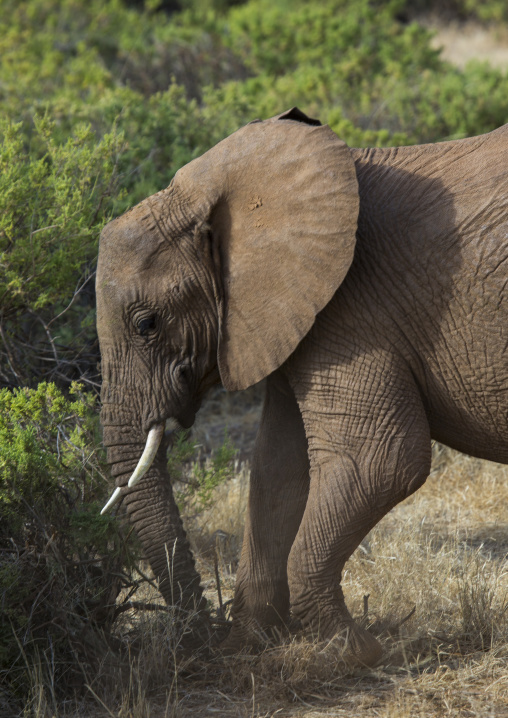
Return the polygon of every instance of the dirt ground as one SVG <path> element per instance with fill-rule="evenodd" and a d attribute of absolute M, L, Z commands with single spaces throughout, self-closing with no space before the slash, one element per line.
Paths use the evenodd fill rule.
<path fill-rule="evenodd" d="M 499 28 L 486 28 L 474 22 L 453 23 L 443 26 L 437 18 L 424 20 L 425 25 L 435 33 L 432 45 L 437 49 L 442 49 L 443 58 L 462 68 L 472 59 L 487 62 L 496 67 L 503 70 L 508 69 L 508 30 Z"/>

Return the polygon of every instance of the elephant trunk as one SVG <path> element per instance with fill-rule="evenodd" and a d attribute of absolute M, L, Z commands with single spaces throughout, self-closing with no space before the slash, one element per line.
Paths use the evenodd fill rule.
<path fill-rule="evenodd" d="M 134 527 L 143 547 L 144 552 L 159 583 L 159 588 L 166 602 L 182 610 L 182 623 L 195 612 L 197 619 L 192 621 L 193 626 L 203 638 L 207 633 L 202 629 L 208 627 L 208 616 L 198 573 L 174 496 L 167 467 L 167 440 L 163 436 L 154 458 L 150 457 L 150 464 L 139 483 L 128 489 L 128 482 L 134 471 L 140 463 L 139 458 L 146 448 L 143 444 L 127 441 L 125 431 L 113 426 L 104 426 L 104 442 L 108 449 L 108 460 L 111 466 L 111 472 L 121 493 L 129 520 Z"/>

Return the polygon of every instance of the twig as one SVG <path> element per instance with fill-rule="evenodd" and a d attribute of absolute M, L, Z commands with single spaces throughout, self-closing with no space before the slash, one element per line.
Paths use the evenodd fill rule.
<path fill-rule="evenodd" d="M 363 596 L 363 620 L 367 620 L 368 616 L 368 603 L 370 595 L 371 594 L 368 594 Z"/>
<path fill-rule="evenodd" d="M 136 567 L 136 571 L 148 585 L 158 590 L 158 588 L 156 580 L 150 578 L 140 569 L 139 565 L 137 566 Z"/>
<path fill-rule="evenodd" d="M 217 614 L 220 618 L 224 618 L 224 608 L 222 598 L 220 580 L 218 561 L 217 551 L 215 551 L 214 560 L 214 565 L 216 582 L 217 590 L 218 597 L 219 607 Z"/>
<path fill-rule="evenodd" d="M 30 238 L 34 235 L 42 231 L 44 231 L 52 229 L 59 227 L 59 225 L 52 225 L 44 227 L 31 231 L 30 236 Z"/>
<path fill-rule="evenodd" d="M 406 617 L 405 617 L 399 622 L 395 628 L 397 630 L 415 614 L 416 609 L 416 605 L 415 605 Z"/>
<path fill-rule="evenodd" d="M 101 699 L 95 692 L 89 684 L 85 684 L 85 687 L 91 692 L 94 697 L 102 706 L 112 718 L 115 718 L 115 714 L 110 711 L 109 709 Z"/>
<path fill-rule="evenodd" d="M 71 300 L 67 306 L 57 315 L 50 320 L 47 325 L 48 329 L 52 323 L 59 319 L 61 317 L 70 309 L 74 302 L 88 282 L 95 276 L 95 272 L 92 272 L 84 281 L 79 287 L 79 283 L 75 290 Z"/>
<path fill-rule="evenodd" d="M 0 321 L 0 335 L 4 344 L 7 358 L 9 366 L 12 372 L 18 381 L 21 381 L 20 377 L 13 365 L 13 359 L 11 356 L 10 348 L 7 342 L 4 331 L 3 325 Z"/>
<path fill-rule="evenodd" d="M 160 604 L 147 603 L 135 601 L 128 601 L 121 605 L 122 606 L 117 606 L 115 610 L 114 615 L 116 621 L 117 616 L 124 612 L 128 610 L 159 611 L 163 612 L 170 613 L 174 611 L 174 607 Z"/>
<path fill-rule="evenodd" d="M 42 319 L 43 318 L 30 309 L 29 309 L 26 311 L 32 316 L 41 324 L 45 331 L 48 340 L 52 349 L 54 358 L 56 363 L 58 364 L 60 360 L 55 344 L 54 340 L 49 330 L 49 325 Z"/>

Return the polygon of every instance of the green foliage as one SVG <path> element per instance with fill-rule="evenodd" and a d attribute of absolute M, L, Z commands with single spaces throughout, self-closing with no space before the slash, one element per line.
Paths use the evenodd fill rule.
<path fill-rule="evenodd" d="M 372 145 L 392 145 L 433 141 L 489 131 L 508 120 L 508 79 L 505 73 L 472 64 L 462 71 L 444 62 L 430 44 L 431 33 L 416 23 L 404 24 L 396 20 L 405 4 L 397 1 L 375 5 L 367 0 L 331 0 L 317 4 L 300 3 L 290 9 L 279 4 L 258 0 L 230 11 L 222 26 L 225 40 L 239 56 L 254 76 L 241 82 L 229 83 L 205 96 L 207 102 L 219 96 L 221 104 L 228 105 L 231 99 L 256 109 L 257 116 L 266 117 L 294 104 L 327 122 L 349 143 L 357 146 Z"/>
<path fill-rule="evenodd" d="M 234 459 L 237 453 L 229 438 L 226 436 L 224 442 L 214 454 L 205 462 L 200 464 L 196 463 L 193 468 L 192 479 L 189 485 L 190 494 L 194 499 L 198 510 L 202 510 L 209 507 L 212 501 L 214 489 L 233 477 L 234 473 Z"/>
<path fill-rule="evenodd" d="M 0 604 L 0 679 L 20 696 L 26 690 L 29 678 L 26 672 L 42 646 L 51 646 L 56 678 L 70 669 L 64 665 L 76 657 L 88 664 L 92 660 L 90 638 L 99 625 L 103 631 L 110 626 L 115 616 L 115 599 L 121 588 L 129 583 L 129 567 L 133 565 L 134 557 L 116 520 L 109 516 L 100 516 L 99 512 L 108 490 L 104 472 L 104 457 L 98 447 L 96 399 L 76 385 L 71 388 L 71 397 L 66 397 L 52 384 L 41 383 L 36 389 L 0 390 Z"/>
<path fill-rule="evenodd" d="M 195 455 L 198 447 L 195 442 L 189 440 L 187 432 L 181 432 L 177 436 L 168 458 L 168 470 L 177 487 L 176 494 L 177 502 L 181 511 L 187 514 L 194 512 L 199 512 L 211 506 L 213 501 L 214 489 L 234 476 L 234 460 L 237 452 L 226 432 L 223 443 L 208 459 L 194 461 L 189 469 L 189 464 Z"/>
<path fill-rule="evenodd" d="M 113 132 L 98 140 L 88 126 L 77 126 L 72 135 L 63 143 L 57 143 L 54 138 L 55 126 L 48 118 L 34 117 L 35 129 L 31 146 L 37 146 L 37 153 L 25 149 L 21 125 L 4 122 L 0 127 L 0 302 L 3 319 L 23 310 L 37 311 L 49 305 L 61 305 L 61 299 L 79 279 L 84 264 L 94 258 L 97 250 L 97 237 L 105 219 L 103 205 L 114 189 L 116 160 L 122 148 L 122 137 Z"/>
<path fill-rule="evenodd" d="M 255 74 L 287 75 L 303 65 L 316 70 L 340 65 L 354 73 L 350 79 L 361 83 L 382 72 L 394 71 L 402 78 L 410 77 L 416 67 L 439 67 L 438 53 L 429 47 L 427 30 L 415 24 L 407 26 L 394 22 L 394 9 L 397 4 L 392 2 L 375 8 L 369 0 L 329 0 L 325 3 L 312 4 L 300 3 L 289 14 L 287 9 L 265 0 L 259 0 L 231 11 L 228 17 L 229 41 Z"/>
<path fill-rule="evenodd" d="M 101 115 L 111 102 L 122 95 L 121 90 L 127 87 L 146 97 L 167 89 L 173 78 L 186 89 L 189 96 L 199 97 L 203 85 L 221 82 L 237 75 L 237 65 L 231 53 L 207 27 L 201 28 L 201 18 L 191 12 L 171 17 L 149 10 L 142 12 L 129 8 L 119 0 L 0 0 L 0 101 L 11 119 L 23 118 L 30 125 L 32 116 L 42 107 L 50 108 L 51 116 L 59 119 L 67 130 L 77 121 L 93 117 L 98 126 L 105 127 Z"/>
<path fill-rule="evenodd" d="M 27 384 L 40 377 L 63 371 L 63 364 L 75 359 L 86 343 L 94 341 L 94 310 L 91 300 L 86 301 L 85 290 L 92 275 L 99 234 L 104 222 L 112 215 L 111 196 L 117 192 L 117 162 L 123 148 L 123 136 L 114 130 L 98 139 L 88 126 L 78 124 L 66 141 L 59 141 L 55 123 L 47 117 L 34 116 L 34 127 L 29 146 L 21 123 L 0 122 L 0 333 L 3 341 L 0 347 L 0 379 L 6 384 Z"/>

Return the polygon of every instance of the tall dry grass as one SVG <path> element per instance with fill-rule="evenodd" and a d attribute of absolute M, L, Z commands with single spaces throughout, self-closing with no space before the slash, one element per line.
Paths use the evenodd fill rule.
<path fill-rule="evenodd" d="M 104 657 L 103 669 L 93 676 L 85 676 L 88 697 L 79 705 L 60 706 L 52 693 L 47 667 L 33 676 L 33 689 L 24 715 L 39 718 L 90 716 L 124 718 L 181 718 L 213 715 L 258 718 L 266 716 L 360 716 L 364 718 L 415 718 L 508 716 L 508 496 L 508 468 L 460 455 L 443 447 L 434 447 L 433 471 L 424 487 L 397 507 L 372 531 L 346 565 L 343 578 L 346 600 L 356 618 L 366 623 L 385 646 L 385 660 L 375 669 L 351 668 L 326 646 L 300 637 L 284 638 L 279 646 L 269 646 L 260 654 L 225 657 L 213 652 L 190 655 L 181 649 L 182 635 L 176 632 L 171 615 L 164 612 L 124 613 L 117 627 L 118 646 Z M 189 525 L 208 600 L 217 609 L 216 571 L 220 577 L 222 600 L 226 605 L 232 594 L 240 546 L 249 472 L 244 464 L 233 481 L 216 489 L 215 506 Z M 146 595 L 147 604 L 158 601 L 156 591 Z"/>

